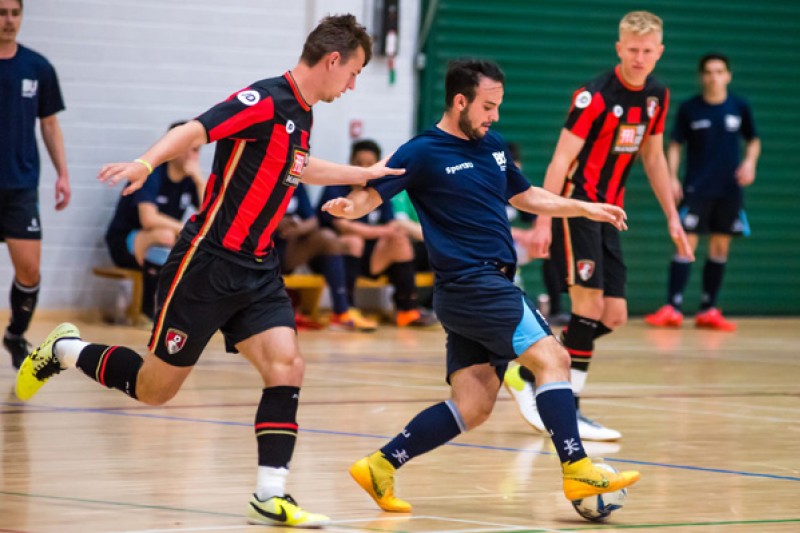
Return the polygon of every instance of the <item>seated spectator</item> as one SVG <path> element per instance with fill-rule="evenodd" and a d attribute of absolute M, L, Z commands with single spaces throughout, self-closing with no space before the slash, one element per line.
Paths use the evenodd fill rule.
<path fill-rule="evenodd" d="M 128 196 L 121 196 L 105 237 L 109 252 L 114 263 L 118 267 L 136 269 L 141 268 L 143 273 L 143 284 L 142 313 L 152 321 L 155 315 L 155 297 L 159 272 L 166 260 L 186 219 L 199 209 L 200 199 L 204 185 L 199 165 L 199 145 L 174 159 L 155 168 L 141 189 Z M 179 126 L 186 122 L 175 122 L 169 129 Z"/>
<path fill-rule="evenodd" d="M 360 220 L 349 220 L 336 218 L 318 209 L 318 216 L 322 224 L 335 229 L 341 236 L 356 236 L 364 241 L 363 251 L 360 257 L 351 255 L 349 260 L 351 299 L 355 281 L 354 273 L 375 278 L 386 274 L 394 288 L 393 300 L 396 308 L 395 322 L 398 327 L 427 327 L 438 323 L 434 315 L 420 308 L 417 301 L 414 264 L 414 251 L 408 234 L 402 225 L 395 220 L 393 209 L 390 203 L 386 203 Z M 352 144 L 350 164 L 366 167 L 376 163 L 381 159 L 381 148 L 374 141 L 364 140 Z M 348 186 L 325 187 L 318 206 L 322 205 L 329 199 L 347 195 L 350 191 Z"/>
<path fill-rule="evenodd" d="M 424 242 L 424 238 L 418 216 L 414 207 L 406 191 L 402 191 L 391 199 L 392 208 L 395 214 L 395 220 L 406 232 L 410 238 L 412 243 L 414 258 L 414 268 L 415 272 L 431 272 L 427 249 Z M 429 309 L 432 308 L 432 299 L 433 291 L 431 286 L 426 290 L 418 291 L 418 301 L 420 305 Z"/>
<path fill-rule="evenodd" d="M 312 207 L 305 187 L 301 182 L 295 191 L 287 207 L 284 217 L 278 225 L 274 240 L 277 252 L 281 260 L 281 269 L 284 274 L 289 274 L 302 265 L 307 264 L 312 271 L 323 274 L 329 289 L 333 311 L 330 320 L 329 327 L 335 330 L 358 331 L 376 331 L 377 324 L 361 315 L 358 309 L 349 306 L 344 255 L 360 254 L 363 249 L 363 240 L 349 236 L 339 236 L 331 228 L 321 227 Z M 296 318 L 298 327 L 309 326 L 313 327 L 312 322 L 299 314 Z"/>

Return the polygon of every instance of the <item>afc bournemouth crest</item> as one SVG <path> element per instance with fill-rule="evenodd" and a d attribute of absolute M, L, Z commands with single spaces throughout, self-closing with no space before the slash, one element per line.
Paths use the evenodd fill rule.
<path fill-rule="evenodd" d="M 648 97 L 646 102 L 647 114 L 649 118 L 653 118 L 659 106 L 659 101 L 658 97 L 650 96 L 652 97 Z"/>
<path fill-rule="evenodd" d="M 577 268 L 579 277 L 584 281 L 588 281 L 593 275 L 595 270 L 595 262 L 591 260 L 577 260 Z"/>
<path fill-rule="evenodd" d="M 169 354 L 173 355 L 180 351 L 184 346 L 188 336 L 183 332 L 173 328 L 171 328 L 167 331 L 165 343 Z"/>

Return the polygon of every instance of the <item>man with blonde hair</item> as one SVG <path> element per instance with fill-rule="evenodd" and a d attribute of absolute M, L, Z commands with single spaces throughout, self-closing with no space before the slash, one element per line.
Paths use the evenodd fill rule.
<path fill-rule="evenodd" d="M 680 255 L 694 259 L 674 204 L 669 170 L 663 148 L 663 134 L 669 99 L 669 90 L 650 76 L 663 52 L 663 21 L 657 16 L 644 10 L 627 13 L 621 20 L 616 50 L 620 61 L 617 66 L 575 91 L 567 119 L 545 177 L 543 188 L 565 197 L 622 206 L 626 180 L 635 159 L 640 156 L 651 187 L 667 219 L 668 231 Z M 584 387 L 596 339 L 624 324 L 627 318 L 625 291 L 626 275 L 618 229 L 611 224 L 579 218 L 556 218 L 540 215 L 535 222 L 531 249 L 542 258 L 551 255 L 567 283 L 572 304 L 571 320 L 562 335 L 564 344 L 571 357 L 571 379 L 578 415 L 581 439 L 607 441 L 621 439 L 621 433 L 593 421 L 580 413 L 579 397 Z M 524 368 L 514 367 L 506 375 L 504 383 L 516 400 L 525 420 L 540 431 L 545 429 L 536 407 L 533 376 Z"/>

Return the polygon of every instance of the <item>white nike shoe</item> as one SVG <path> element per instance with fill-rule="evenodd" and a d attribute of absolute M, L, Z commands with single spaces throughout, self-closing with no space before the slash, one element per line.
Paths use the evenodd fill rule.
<path fill-rule="evenodd" d="M 584 416 L 579 410 L 577 416 L 579 434 L 582 440 L 593 441 L 615 441 L 621 439 L 622 435 L 619 431 L 608 428 L 597 422 Z"/>
<path fill-rule="evenodd" d="M 515 365 L 506 371 L 503 382 L 505 387 L 517 403 L 520 413 L 526 422 L 536 430 L 544 433 L 548 433 L 540 416 L 536 404 L 534 385 L 522 379 L 520 375 L 520 366 Z"/>

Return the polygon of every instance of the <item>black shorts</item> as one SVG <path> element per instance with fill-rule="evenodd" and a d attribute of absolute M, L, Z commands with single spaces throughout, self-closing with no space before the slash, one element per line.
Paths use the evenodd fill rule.
<path fill-rule="evenodd" d="M 576 217 L 564 219 L 554 218 L 552 222 L 552 233 L 551 256 L 560 274 L 568 286 L 576 285 L 587 288 L 603 290 L 604 296 L 625 298 L 625 291 L 627 272 L 623 259 L 619 231 L 611 224 L 592 221 L 585 218 Z"/>
<path fill-rule="evenodd" d="M 375 279 L 381 276 L 384 272 L 380 272 L 373 274 L 370 267 L 371 262 L 371 258 L 374 252 L 375 247 L 379 239 L 368 239 L 364 241 L 364 248 L 360 260 L 360 272 L 363 276 Z"/>
<path fill-rule="evenodd" d="M 0 189 L 0 242 L 7 238 L 31 240 L 41 240 L 42 235 L 39 212 L 38 197 L 38 188 L 30 189 Z"/>
<path fill-rule="evenodd" d="M 740 194 L 721 198 L 701 198 L 693 197 L 685 198 L 679 209 L 680 218 L 684 229 L 687 233 L 700 234 L 722 234 L 736 236 L 747 236 L 751 233 L 743 207 L 743 202 Z"/>
<path fill-rule="evenodd" d="M 121 233 L 107 233 L 105 238 L 109 253 L 114 264 L 119 267 L 124 268 L 136 269 L 140 268 L 134 255 L 129 252 L 127 244 L 128 236 Z"/>
<path fill-rule="evenodd" d="M 488 363 L 494 367 L 501 383 L 509 361 L 514 360 L 529 347 L 552 333 L 549 326 L 531 301 L 508 277 L 498 270 L 489 269 L 435 286 L 433 307 L 447 334 L 447 381 L 455 371 L 475 365 Z"/>
<path fill-rule="evenodd" d="M 175 246 L 160 273 L 157 302 L 157 318 L 148 348 L 167 364 L 182 367 L 194 365 L 213 334 L 220 329 L 224 336 L 227 352 L 236 353 L 236 344 L 256 334 L 281 326 L 295 329 L 294 314 L 290 300 L 286 292 L 276 254 L 272 253 L 265 259 L 268 269 L 247 267 L 214 253 L 193 247 L 182 238 Z"/>

